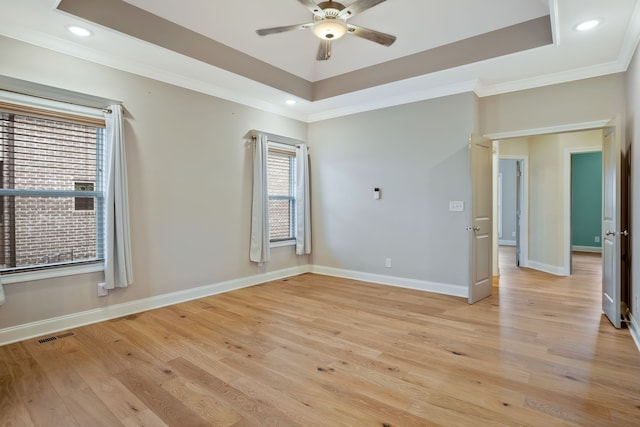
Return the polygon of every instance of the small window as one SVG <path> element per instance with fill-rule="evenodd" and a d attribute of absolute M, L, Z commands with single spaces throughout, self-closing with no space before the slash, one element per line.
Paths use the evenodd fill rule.
<path fill-rule="evenodd" d="M 267 169 L 268 178 L 269 212 L 270 242 L 278 242 L 296 239 L 295 230 L 295 224 L 296 214 L 295 210 L 296 168 L 295 148 L 291 147 L 278 145 L 269 142 Z"/>
<path fill-rule="evenodd" d="M 76 211 L 94 211 L 94 197 L 75 197 L 74 207 Z M 86 182 L 76 182 L 74 186 L 75 191 L 94 191 L 94 184 Z"/>

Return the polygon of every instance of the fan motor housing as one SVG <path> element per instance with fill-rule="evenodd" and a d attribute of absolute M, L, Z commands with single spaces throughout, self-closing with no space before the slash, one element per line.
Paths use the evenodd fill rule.
<path fill-rule="evenodd" d="M 326 11 L 326 9 L 334 9 L 338 11 L 338 12 L 344 9 L 346 7 L 340 3 L 332 1 L 325 1 L 318 4 L 318 7 L 324 11 Z"/>

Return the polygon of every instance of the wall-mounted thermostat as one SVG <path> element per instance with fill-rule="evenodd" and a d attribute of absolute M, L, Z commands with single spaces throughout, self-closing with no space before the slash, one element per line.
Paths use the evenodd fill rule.
<path fill-rule="evenodd" d="M 374 199 L 376 200 L 380 199 L 381 195 L 380 188 L 374 188 Z"/>

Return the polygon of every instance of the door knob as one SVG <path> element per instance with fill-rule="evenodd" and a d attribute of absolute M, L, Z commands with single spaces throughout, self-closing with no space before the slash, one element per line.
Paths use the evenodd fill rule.
<path fill-rule="evenodd" d="M 620 236 L 625 236 L 625 237 L 629 235 L 628 231 L 626 230 L 616 233 Z"/>
<path fill-rule="evenodd" d="M 474 231 L 480 231 L 481 228 L 479 226 L 475 226 L 471 229 Z"/>
<path fill-rule="evenodd" d="M 616 235 L 616 232 L 611 230 L 607 230 L 605 233 L 606 236 L 612 236 Z"/>

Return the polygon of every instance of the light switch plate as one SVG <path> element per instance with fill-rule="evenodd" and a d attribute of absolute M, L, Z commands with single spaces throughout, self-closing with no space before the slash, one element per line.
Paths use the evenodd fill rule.
<path fill-rule="evenodd" d="M 460 212 L 464 211 L 464 202 L 462 201 L 450 201 L 449 204 L 449 211 L 453 211 Z"/>

